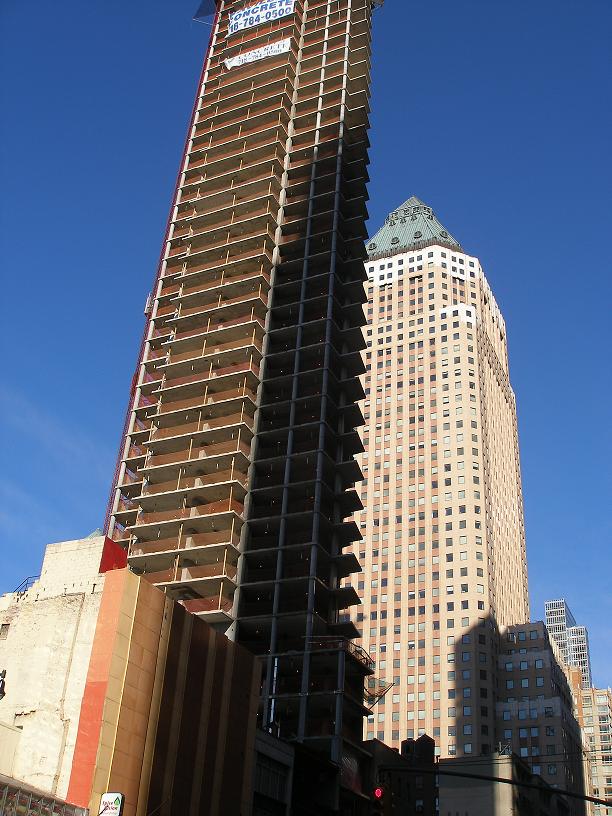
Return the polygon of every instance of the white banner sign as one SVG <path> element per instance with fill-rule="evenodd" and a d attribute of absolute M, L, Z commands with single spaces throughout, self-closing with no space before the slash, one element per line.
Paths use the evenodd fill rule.
<path fill-rule="evenodd" d="M 119 816 L 123 813 L 124 795 L 120 793 L 106 793 L 102 795 L 99 812 L 101 816 Z"/>
<path fill-rule="evenodd" d="M 284 39 L 251 51 L 243 53 L 235 57 L 227 59 L 224 62 L 227 69 L 239 66 L 272 56 L 287 53 L 290 49 L 290 39 Z"/>
<path fill-rule="evenodd" d="M 294 13 L 295 5 L 295 0 L 262 0 L 256 4 L 239 10 L 230 14 L 230 19 L 228 31 L 230 35 L 242 30 L 257 26 L 263 23 L 289 16 Z"/>

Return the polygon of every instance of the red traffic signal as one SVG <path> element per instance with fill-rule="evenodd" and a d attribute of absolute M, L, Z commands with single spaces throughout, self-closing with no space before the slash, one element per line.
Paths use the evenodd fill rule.
<path fill-rule="evenodd" d="M 385 789 L 381 786 L 377 786 L 374 790 L 373 792 L 373 796 L 375 800 L 381 801 L 383 798 L 385 793 Z"/>

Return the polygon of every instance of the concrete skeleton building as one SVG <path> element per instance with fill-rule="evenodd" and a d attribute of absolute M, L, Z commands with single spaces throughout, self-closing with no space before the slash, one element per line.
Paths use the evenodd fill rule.
<path fill-rule="evenodd" d="M 263 658 L 260 725 L 277 735 L 310 748 L 353 777 L 360 775 L 364 680 L 374 669 L 369 656 L 350 641 L 358 631 L 341 613 L 359 600 L 355 590 L 340 581 L 358 570 L 358 561 L 346 548 L 360 536 L 351 515 L 362 506 L 353 486 L 362 477 L 353 455 L 360 450 L 362 347 L 370 54 L 372 10 L 383 0 L 278 0 L 274 4 L 219 0 L 154 287 L 148 302 L 146 331 L 133 387 L 108 516 L 107 533 L 127 549 L 130 566 L 174 599 Z"/>
<path fill-rule="evenodd" d="M 568 667 L 579 667 L 582 673 L 582 687 L 588 690 L 591 686 L 591 671 L 588 634 L 586 627 L 578 625 L 565 599 L 555 599 L 545 602 L 545 619 L 548 630 L 559 646 L 563 659 Z"/>
<path fill-rule="evenodd" d="M 488 753 L 496 746 L 495 689 L 497 670 L 497 628 L 529 620 L 525 543 L 515 401 L 509 379 L 505 324 L 477 257 L 467 254 L 425 203 L 413 197 L 392 212 L 368 244 L 368 312 L 363 440 L 361 500 L 366 508 L 354 516 L 365 541 L 353 547 L 364 571 L 353 584 L 364 605 L 353 617 L 362 634 L 361 645 L 376 657 L 378 673 L 395 686 L 369 719 L 366 734 L 398 747 L 402 740 L 426 733 L 434 737 L 440 757 Z"/>

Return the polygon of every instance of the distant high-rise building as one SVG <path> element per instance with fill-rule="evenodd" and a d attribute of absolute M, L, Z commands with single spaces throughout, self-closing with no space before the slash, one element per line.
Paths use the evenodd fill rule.
<path fill-rule="evenodd" d="M 357 571 L 358 563 L 346 549 L 360 534 L 350 515 L 361 506 L 354 488 L 362 475 L 353 456 L 360 450 L 362 347 L 369 96 L 371 14 L 383 0 L 276 0 L 272 3 L 219 0 L 154 288 L 147 307 L 147 329 L 134 384 L 109 513 L 108 533 L 128 549 L 130 567 L 260 657 L 263 669 L 260 726 L 323 755 L 326 769 L 359 769 L 363 754 L 355 746 L 362 736 L 364 678 L 372 673 L 372 661 L 349 640 L 358 633 L 341 612 L 359 601 L 356 592 L 341 586 L 341 579 Z"/>
<path fill-rule="evenodd" d="M 558 644 L 563 658 L 567 666 L 580 668 L 582 675 L 582 682 L 583 688 L 591 688 L 591 672 L 588 635 L 587 629 L 583 626 L 578 625 L 565 599 L 555 599 L 545 602 L 545 617 L 547 629 Z"/>
<path fill-rule="evenodd" d="M 581 712 L 580 723 L 583 729 L 588 753 L 592 792 L 594 797 L 612 802 L 612 689 L 582 688 L 580 692 L 581 696 Z M 592 804 L 592 813 L 596 816 L 612 816 L 612 803 L 609 807 Z"/>
<path fill-rule="evenodd" d="M 498 742 L 504 749 L 509 748 L 529 764 L 533 772 L 539 775 L 550 785 L 582 796 L 585 792 L 585 767 L 582 739 L 569 671 L 562 658 L 559 648 L 541 620 L 505 628 L 501 633 L 498 662 L 499 674 L 496 709 Z M 568 803 L 571 816 L 583 816 L 586 812 L 584 802 L 573 798 Z"/>
<path fill-rule="evenodd" d="M 362 632 L 362 645 L 375 655 L 379 674 L 395 686 L 369 719 L 366 734 L 398 747 L 402 740 L 426 733 L 435 738 L 439 756 L 486 754 L 494 748 L 497 628 L 529 620 L 525 540 L 515 400 L 509 378 L 505 323 L 477 257 L 467 254 L 426 204 L 413 196 L 391 213 L 368 244 L 368 311 L 363 442 L 361 499 L 365 508 L 355 516 L 364 540 L 353 548 L 364 569 L 355 586 L 364 603 L 355 620 Z"/>
<path fill-rule="evenodd" d="M 563 658 L 568 666 L 568 630 L 576 625 L 575 619 L 564 599 L 558 599 L 545 602 L 545 619 L 547 628 L 549 632 L 554 638 L 560 648 Z"/>

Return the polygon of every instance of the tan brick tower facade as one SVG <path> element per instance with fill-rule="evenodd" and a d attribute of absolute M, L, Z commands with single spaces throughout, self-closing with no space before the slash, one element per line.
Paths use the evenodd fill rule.
<path fill-rule="evenodd" d="M 356 587 L 364 605 L 355 618 L 365 646 L 377 660 L 377 674 L 395 685 L 370 718 L 365 733 L 397 747 L 402 739 L 425 733 L 434 736 L 440 756 L 479 754 L 495 748 L 495 698 L 497 628 L 529 620 L 525 543 L 515 401 L 509 379 L 505 323 L 477 258 L 466 254 L 424 203 L 413 197 L 391 214 L 368 245 L 368 314 L 364 414 L 365 418 L 362 499 L 365 509 L 355 517 L 365 541 L 353 547 L 364 569 Z"/>

